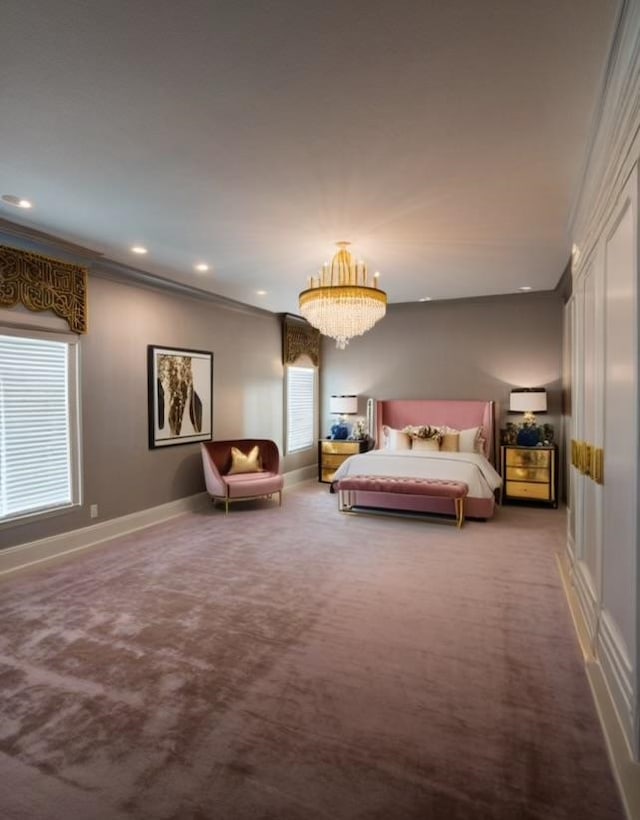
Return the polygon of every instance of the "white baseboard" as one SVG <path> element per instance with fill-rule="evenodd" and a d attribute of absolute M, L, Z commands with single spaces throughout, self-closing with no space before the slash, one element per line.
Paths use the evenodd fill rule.
<path fill-rule="evenodd" d="M 624 734 L 620 726 L 617 714 L 613 705 L 609 691 L 600 666 L 597 662 L 586 662 L 586 671 L 604 734 L 608 752 L 612 767 L 622 798 L 624 808 L 629 820 L 637 820 L 640 816 L 640 763 L 633 760 Z"/>
<path fill-rule="evenodd" d="M 314 479 L 317 481 L 318 475 L 318 468 L 317 464 L 313 464 L 284 473 L 284 487 L 286 488 Z"/>
<path fill-rule="evenodd" d="M 76 552 L 115 538 L 200 508 L 208 503 L 208 495 L 204 492 L 195 495 L 88 526 L 5 549 L 0 552 L 0 576 L 46 561 Z M 314 464 L 284 473 L 284 487 L 291 487 L 317 477 L 317 465 Z"/>
<path fill-rule="evenodd" d="M 199 493 L 195 495 L 88 526 L 5 549 L 0 552 L 0 576 L 35 564 L 69 554 L 169 519 L 181 514 L 201 508 L 207 501 L 208 497 L 206 493 Z"/>
<path fill-rule="evenodd" d="M 592 642 L 592 637 L 589 633 L 586 621 L 583 615 L 573 581 L 573 577 L 572 566 L 568 557 L 556 554 L 556 560 L 563 587 L 578 640 L 585 662 L 594 660 Z"/>
<path fill-rule="evenodd" d="M 600 660 L 600 668 L 624 730 L 625 735 L 630 746 L 633 742 L 634 723 L 633 718 L 633 684 L 632 680 L 633 670 L 627 648 L 613 620 L 607 611 L 603 611 L 601 617 L 598 638 L 598 653 Z"/>
<path fill-rule="evenodd" d="M 592 641 L 576 590 L 572 584 L 571 566 L 567 557 L 557 556 L 557 561 L 565 593 L 584 659 L 588 679 L 603 732 L 612 769 L 619 788 L 626 814 L 629 820 L 640 818 L 640 763 L 634 759 L 613 698 L 606 681 L 601 664 L 592 651 Z"/>
<path fill-rule="evenodd" d="M 586 563 L 578 560 L 572 564 L 573 570 L 572 580 L 575 591 L 578 597 L 580 608 L 592 646 L 593 646 L 596 639 L 598 629 L 599 609 L 595 588 L 592 576 Z"/>

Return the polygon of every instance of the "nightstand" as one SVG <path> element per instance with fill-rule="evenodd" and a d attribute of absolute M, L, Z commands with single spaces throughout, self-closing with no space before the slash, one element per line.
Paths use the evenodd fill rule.
<path fill-rule="evenodd" d="M 557 508 L 557 475 L 558 453 L 556 445 L 527 447 L 515 445 L 502 445 L 501 450 L 501 468 L 503 483 L 502 501 L 531 501 L 548 503 Z"/>
<path fill-rule="evenodd" d="M 319 474 L 318 481 L 325 483 L 331 483 L 334 477 L 335 471 L 349 456 L 367 451 L 369 444 L 369 440 L 344 440 L 322 439 L 318 443 L 318 466 Z"/>

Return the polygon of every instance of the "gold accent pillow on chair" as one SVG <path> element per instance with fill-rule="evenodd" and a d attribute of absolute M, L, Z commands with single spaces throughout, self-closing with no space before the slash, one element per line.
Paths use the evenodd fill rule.
<path fill-rule="evenodd" d="M 259 447 L 256 445 L 246 454 L 236 447 L 231 448 L 232 465 L 227 474 L 230 475 L 245 473 L 262 472 L 263 470 Z"/>

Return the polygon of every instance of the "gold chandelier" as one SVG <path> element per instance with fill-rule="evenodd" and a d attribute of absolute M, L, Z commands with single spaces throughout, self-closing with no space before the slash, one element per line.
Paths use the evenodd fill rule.
<path fill-rule="evenodd" d="M 310 277 L 308 288 L 299 294 L 299 308 L 303 317 L 324 335 L 334 338 L 339 349 L 344 349 L 352 337 L 361 335 L 372 328 L 386 313 L 387 293 L 377 288 L 377 274 L 370 285 L 366 264 L 362 261 L 355 262 L 352 255 L 347 249 L 349 242 L 342 241 L 336 243 L 339 249 L 329 264 L 323 266 L 317 277 Z"/>

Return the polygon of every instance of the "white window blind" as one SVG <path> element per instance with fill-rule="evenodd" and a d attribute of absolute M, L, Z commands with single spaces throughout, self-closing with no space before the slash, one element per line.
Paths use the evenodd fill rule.
<path fill-rule="evenodd" d="M 75 410 L 69 405 L 75 394 L 75 346 L 63 341 L 0 334 L 0 520 L 73 504 L 76 487 L 73 438 L 77 421 Z"/>
<path fill-rule="evenodd" d="M 288 366 L 287 371 L 287 449 L 289 453 L 312 447 L 314 443 L 315 395 L 315 368 Z"/>

